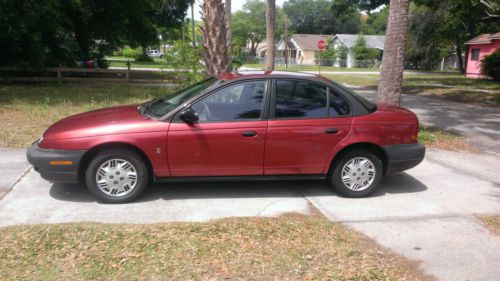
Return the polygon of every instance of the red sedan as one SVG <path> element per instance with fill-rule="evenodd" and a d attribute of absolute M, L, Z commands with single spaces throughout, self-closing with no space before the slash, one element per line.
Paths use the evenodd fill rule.
<path fill-rule="evenodd" d="M 259 71 L 224 75 L 218 79 L 210 78 L 165 97 L 140 104 L 101 109 L 68 117 L 50 126 L 41 139 L 34 143 L 27 153 L 29 161 L 44 179 L 54 182 L 78 183 L 83 181 L 91 192 L 102 201 L 113 203 L 129 202 L 139 197 L 151 182 L 233 180 L 327 179 L 338 192 L 347 197 L 363 197 L 373 192 L 385 174 L 403 171 L 419 164 L 424 159 L 425 147 L 417 142 L 419 124 L 415 114 L 401 107 L 372 103 L 338 84 L 320 76 L 300 73 Z"/>

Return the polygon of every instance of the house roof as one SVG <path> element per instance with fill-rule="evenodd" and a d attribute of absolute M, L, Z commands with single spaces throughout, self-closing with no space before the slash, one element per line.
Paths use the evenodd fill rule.
<path fill-rule="evenodd" d="M 367 47 L 377 49 L 384 50 L 385 36 L 381 35 L 364 35 Z M 338 38 L 347 48 L 351 48 L 355 45 L 357 40 L 360 36 L 356 34 L 337 34 L 335 35 L 334 35 L 333 39 Z"/>
<path fill-rule="evenodd" d="M 330 35 L 305 34 L 293 34 L 290 40 L 298 47 L 303 50 L 320 50 L 317 46 L 317 42 L 322 39 L 326 41 L 330 36 Z"/>
<path fill-rule="evenodd" d="M 465 44 L 470 45 L 484 44 L 488 44 L 492 43 L 493 40 L 499 40 L 500 38 L 500 32 L 496 32 L 498 33 L 490 34 L 483 34 L 476 37 L 466 42 Z"/>

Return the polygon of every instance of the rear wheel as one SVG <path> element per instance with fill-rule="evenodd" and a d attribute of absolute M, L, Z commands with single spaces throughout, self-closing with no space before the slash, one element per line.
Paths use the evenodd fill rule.
<path fill-rule="evenodd" d="M 330 173 L 330 181 L 336 191 L 345 196 L 357 198 L 360 197 L 364 197 L 372 193 L 381 182 L 383 174 L 383 168 L 382 161 L 374 154 L 365 150 L 353 150 L 341 156 L 335 164 Z"/>
<path fill-rule="evenodd" d="M 144 191 L 148 183 L 148 170 L 141 156 L 129 149 L 116 148 L 101 152 L 92 159 L 86 171 L 86 185 L 90 192 L 103 202 L 112 203 L 123 203 L 130 202 L 138 198 Z"/>

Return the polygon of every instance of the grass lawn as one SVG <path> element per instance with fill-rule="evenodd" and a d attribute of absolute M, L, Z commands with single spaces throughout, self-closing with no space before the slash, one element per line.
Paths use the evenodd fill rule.
<path fill-rule="evenodd" d="M 337 67 L 325 66 L 321 66 L 321 71 L 329 71 L 350 72 L 354 72 L 352 71 L 361 72 L 359 71 L 366 72 L 379 72 L 379 68 L 347 68 Z M 275 66 L 276 70 L 299 71 L 318 71 L 318 66 L 310 65 L 297 65 L 289 66 L 286 70 L 284 65 L 277 65 Z M 264 64 L 259 64 L 255 63 L 253 64 L 244 64 L 243 67 L 246 67 L 260 69 L 262 70 L 266 68 Z"/>
<path fill-rule="evenodd" d="M 156 87 L 150 87 L 115 84 L 73 84 L 69 83 L 60 85 L 54 84 L 26 85 L 0 85 L 0 130 L 0 147 L 26 147 L 41 136 L 46 128 L 59 119 L 82 112 L 100 108 L 124 104 L 136 104 L 157 97 L 163 96 L 171 92 L 172 88 Z"/>
<path fill-rule="evenodd" d="M 201 223 L 178 223 L 139 225 L 81 223 L 7 227 L 0 229 L 0 279 L 7 280 L 17 279 L 36 280 L 254 280 L 422 280 L 425 276 L 411 268 L 416 268 L 416 263 L 409 263 L 379 247 L 367 239 L 339 224 L 330 222 L 318 215 L 307 217 L 290 215 L 277 218 L 233 218 Z"/>
<path fill-rule="evenodd" d="M 492 81 L 466 78 L 462 75 L 456 74 L 438 74 L 434 75 L 409 75 L 405 76 L 403 85 L 404 87 L 404 92 L 410 94 L 417 94 L 452 100 L 462 102 L 469 102 L 486 104 L 500 106 L 500 83 Z"/>
<path fill-rule="evenodd" d="M 428 147 L 450 150 L 458 151 L 463 150 L 471 152 L 481 152 L 476 148 L 472 147 L 466 143 L 464 138 L 458 135 L 437 129 L 433 127 L 425 126 L 420 126 L 418 141 Z"/>
<path fill-rule="evenodd" d="M 0 117 L 2 121 L 0 125 L 0 147 L 27 147 L 34 141 L 53 123 L 65 117 L 79 113 L 100 108 L 125 104 L 136 104 L 157 97 L 168 95 L 174 89 L 161 87 L 147 87 L 135 85 L 109 84 L 68 84 L 12 85 L 0 85 Z M 420 133 L 420 142 L 432 146 L 442 148 L 456 148 L 463 149 L 467 148 L 462 138 L 452 134 L 426 127 L 422 127 Z"/>
<path fill-rule="evenodd" d="M 470 79 L 458 74 L 440 73 L 434 74 L 405 74 L 403 82 L 403 91 L 407 94 L 415 94 L 445 99 L 462 102 L 470 102 L 477 103 L 500 106 L 500 83 L 491 81 L 475 79 Z M 340 74 L 326 74 L 325 76 L 338 82 L 353 86 L 359 86 L 363 87 L 376 88 L 379 83 L 379 76 L 374 74 L 365 74 L 348 75 Z"/>

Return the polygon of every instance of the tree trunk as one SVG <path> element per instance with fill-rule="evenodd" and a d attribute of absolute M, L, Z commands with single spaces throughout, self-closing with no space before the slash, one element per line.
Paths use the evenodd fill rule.
<path fill-rule="evenodd" d="M 408 18 L 409 4 L 409 0 L 391 0 L 385 42 L 381 71 L 381 76 L 377 94 L 377 102 L 382 102 L 396 105 L 400 105 L 400 98 L 402 90 L 404 63 L 404 58 L 406 41 Z"/>
<path fill-rule="evenodd" d="M 270 71 L 274 70 L 275 52 L 274 36 L 275 26 L 275 0 L 267 0 L 266 19 L 266 35 L 267 39 L 266 50 L 266 70 Z"/>
<path fill-rule="evenodd" d="M 204 48 L 202 54 L 205 64 L 205 69 L 208 75 L 216 77 L 220 77 L 224 73 L 229 71 L 229 57 L 228 53 L 229 49 L 229 45 L 227 39 L 227 22 L 225 16 L 224 5 L 222 4 L 222 0 L 205 0 L 202 6 L 202 15 L 203 25 L 200 29 L 204 37 Z"/>
<path fill-rule="evenodd" d="M 231 49 L 232 43 L 232 39 L 231 22 L 232 18 L 231 9 L 231 0 L 225 0 L 225 12 L 227 24 L 227 39 L 229 46 L 230 50 Z"/>
<path fill-rule="evenodd" d="M 250 52 L 251 55 L 253 56 L 257 56 L 256 51 L 256 50 L 258 43 L 254 42 L 256 41 L 251 41 Z"/>
<path fill-rule="evenodd" d="M 462 55 L 462 51 L 461 47 L 457 44 L 455 47 L 457 59 L 458 61 L 458 66 L 460 74 L 465 74 L 465 70 L 464 63 Z"/>

